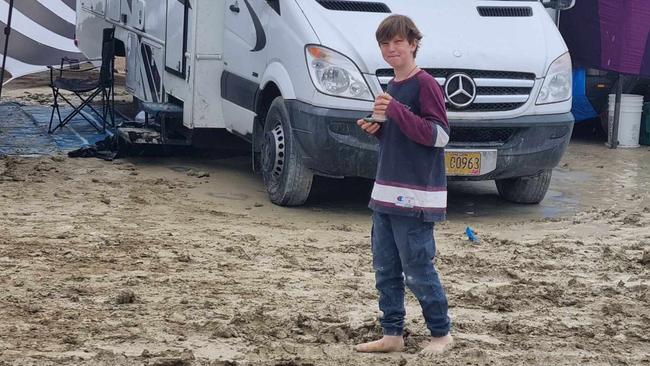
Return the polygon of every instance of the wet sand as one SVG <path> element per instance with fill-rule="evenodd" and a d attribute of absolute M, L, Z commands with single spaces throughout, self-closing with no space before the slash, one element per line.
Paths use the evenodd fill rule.
<path fill-rule="evenodd" d="M 609 151 L 600 143 L 575 141 L 555 173 L 547 200 L 536 206 L 508 204 L 498 198 L 493 183 L 450 183 L 450 219 L 436 227 L 437 265 L 449 298 L 456 346 L 447 356 L 429 361 L 416 353 L 427 334 L 416 300 L 408 294 L 406 351 L 400 354 L 378 355 L 356 354 L 351 346 L 380 335 L 369 242 L 370 213 L 365 206 L 370 192 L 368 182 L 321 181 L 321 193 L 302 208 L 281 208 L 268 203 L 260 177 L 251 172 L 247 157 L 232 153 L 208 157 L 131 158 L 109 162 L 91 159 L 5 157 L 0 164 L 0 365 L 459 365 L 573 365 L 650 364 L 650 175 L 649 148 Z M 467 224 L 476 229 L 482 242 L 471 245 L 463 234 Z"/>

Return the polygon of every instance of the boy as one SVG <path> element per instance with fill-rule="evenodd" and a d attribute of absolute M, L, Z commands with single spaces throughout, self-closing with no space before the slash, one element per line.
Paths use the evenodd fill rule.
<path fill-rule="evenodd" d="M 388 86 L 387 93 L 376 97 L 373 118 L 378 121 L 388 119 L 382 123 L 360 120 L 356 123 L 365 131 L 379 138 L 379 157 L 376 178 L 369 206 L 373 211 L 372 248 L 373 262 L 376 278 L 376 287 L 379 291 L 379 307 L 383 314 L 381 321 L 384 336 L 379 340 L 355 346 L 358 352 L 388 352 L 401 351 L 404 346 L 403 334 L 405 313 L 404 304 L 405 283 L 418 299 L 432 337 L 421 352 L 427 355 L 442 353 L 452 345 L 453 340 L 449 333 L 450 323 L 446 296 L 432 262 L 435 252 L 433 233 L 434 222 L 443 221 L 446 215 L 446 178 L 444 164 L 444 147 L 449 139 L 449 128 L 442 91 L 434 78 L 417 67 L 415 60 L 422 35 L 409 17 L 392 14 L 381 23 L 376 34 L 383 58 L 394 70 L 395 76 Z"/>

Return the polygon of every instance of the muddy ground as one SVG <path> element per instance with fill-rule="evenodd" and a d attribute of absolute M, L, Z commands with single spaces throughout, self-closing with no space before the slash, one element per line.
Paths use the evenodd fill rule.
<path fill-rule="evenodd" d="M 268 203 L 260 177 L 251 172 L 247 156 L 230 152 L 174 157 L 131 157 L 110 162 L 54 156 L 36 158 L 4 157 L 0 161 L 0 365 L 572 365 L 650 365 L 650 149 L 608 151 L 600 142 L 574 141 L 556 172 L 547 198 L 540 206 L 513 205 L 500 200 L 492 183 L 450 183 L 450 220 L 436 227 L 437 265 L 449 298 L 456 347 L 446 356 L 427 360 L 416 353 L 427 334 L 416 299 L 407 296 L 407 351 L 398 354 L 368 355 L 354 353 L 352 346 L 380 335 L 369 242 L 370 214 L 366 207 L 369 183 L 320 181 L 320 194 L 301 208 L 281 208 Z M 477 230 L 481 243 L 469 243 L 463 233 L 468 224 Z"/>

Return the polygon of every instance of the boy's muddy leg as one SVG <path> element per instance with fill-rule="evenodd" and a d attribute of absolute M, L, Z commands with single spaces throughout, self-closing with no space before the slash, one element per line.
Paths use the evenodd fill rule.
<path fill-rule="evenodd" d="M 402 263 L 403 270 L 406 277 L 406 284 L 413 293 L 420 303 L 427 326 L 432 336 L 431 340 L 425 347 L 422 353 L 431 354 L 444 352 L 452 344 L 452 338 L 449 334 L 451 324 L 448 314 L 448 304 L 446 295 L 432 261 L 436 252 L 433 234 L 433 224 L 424 222 L 418 218 L 400 217 L 394 216 L 392 220 L 392 227 Z"/>
<path fill-rule="evenodd" d="M 403 270 L 406 277 L 405 283 L 419 301 L 428 328 L 433 337 L 441 337 L 449 333 L 451 324 L 448 314 L 448 304 L 446 295 L 432 261 L 436 251 L 433 235 L 433 223 L 422 223 L 420 218 L 394 216 L 390 218 L 393 223 L 392 227 L 402 263 Z"/>
<path fill-rule="evenodd" d="M 360 352 L 387 352 L 400 351 L 404 345 L 402 336 L 404 325 L 405 312 L 404 303 L 404 294 L 405 288 L 401 262 L 391 227 L 391 216 L 374 212 L 373 217 L 372 241 L 373 263 L 376 280 L 376 287 L 379 292 L 379 307 L 383 314 L 381 321 L 384 337 L 380 340 L 359 345 L 355 349 Z"/>

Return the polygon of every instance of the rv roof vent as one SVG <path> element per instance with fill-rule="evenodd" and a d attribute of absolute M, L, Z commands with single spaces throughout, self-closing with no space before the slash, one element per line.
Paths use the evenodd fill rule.
<path fill-rule="evenodd" d="M 354 1 L 330 0 L 316 0 L 319 4 L 326 8 L 330 10 L 340 11 L 363 12 L 388 13 L 392 13 L 390 9 L 386 4 L 378 2 Z"/>
<path fill-rule="evenodd" d="M 484 17 L 530 17 L 533 15 L 531 7 L 503 7 L 481 6 L 476 8 L 480 15 Z"/>

